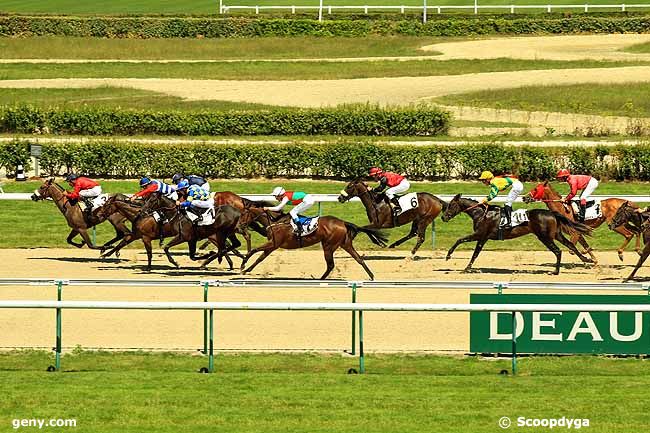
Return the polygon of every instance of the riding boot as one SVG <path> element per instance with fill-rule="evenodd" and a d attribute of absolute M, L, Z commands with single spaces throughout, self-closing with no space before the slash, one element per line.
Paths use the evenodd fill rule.
<path fill-rule="evenodd" d="M 296 235 L 299 241 L 299 244 L 301 248 L 303 243 L 302 237 L 303 229 L 301 222 L 299 221 L 301 220 L 296 219 L 294 220 L 293 220 L 296 226 Z"/>
<path fill-rule="evenodd" d="M 585 219 L 586 211 L 586 203 L 580 203 L 579 216 L 579 222 L 584 223 Z"/>
<path fill-rule="evenodd" d="M 393 215 L 398 215 L 401 211 L 402 210 L 400 205 L 399 202 L 399 197 L 394 197 L 390 200 L 392 211 L 393 211 Z"/>
<path fill-rule="evenodd" d="M 512 207 L 508 205 L 505 205 L 503 209 L 504 209 L 504 211 L 506 222 L 504 228 L 505 229 L 511 229 L 512 227 L 512 222 L 511 217 L 512 219 Z"/>

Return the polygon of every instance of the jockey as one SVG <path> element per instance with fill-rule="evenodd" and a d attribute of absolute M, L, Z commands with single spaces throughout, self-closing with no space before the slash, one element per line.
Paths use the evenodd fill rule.
<path fill-rule="evenodd" d="M 181 208 L 192 212 L 192 213 L 201 217 L 206 210 L 214 208 L 214 199 L 210 197 L 210 192 L 197 185 L 189 185 L 188 180 L 181 180 L 177 186 L 179 191 L 184 195 L 184 200 L 176 202 Z"/>
<path fill-rule="evenodd" d="M 522 183 L 514 176 L 494 176 L 492 172 L 488 171 L 483 171 L 479 178 L 484 184 L 490 186 L 490 191 L 487 197 L 483 199 L 482 203 L 487 204 L 497 196 L 499 192 L 511 188 L 508 194 L 504 208 L 506 223 L 502 228 L 511 228 L 512 224 L 511 225 L 512 206 L 515 201 L 523 191 L 524 187 Z"/>
<path fill-rule="evenodd" d="M 102 187 L 95 181 L 86 177 L 81 177 L 76 174 L 72 173 L 67 175 L 65 180 L 74 188 L 72 192 L 65 192 L 65 196 L 69 199 L 73 200 L 77 200 L 81 199 L 85 201 L 87 205 L 85 212 L 89 217 L 93 207 L 92 201 L 102 193 Z"/>
<path fill-rule="evenodd" d="M 147 177 L 142 177 L 139 184 L 142 190 L 131 196 L 131 201 L 140 198 L 145 198 L 155 192 L 159 192 L 169 197 L 174 197 L 176 192 L 176 186 L 170 185 L 158 180 L 153 180 Z"/>
<path fill-rule="evenodd" d="M 561 181 L 565 181 L 569 184 L 571 189 L 569 194 L 563 199 L 567 204 L 576 196 L 578 191 L 582 190 L 580 197 L 580 205 L 579 218 L 580 222 L 584 222 L 586 211 L 586 204 L 588 200 L 600 183 L 594 177 L 587 175 L 571 175 L 568 169 L 560 169 L 557 174 L 557 179 Z"/>
<path fill-rule="evenodd" d="M 301 225 L 298 218 L 299 214 L 307 210 L 313 206 L 315 202 L 313 196 L 304 192 L 296 191 L 287 191 L 282 187 L 275 187 L 271 194 L 281 203 L 273 207 L 265 207 L 264 210 L 275 212 L 281 211 L 285 205 L 290 204 L 294 206 L 289 212 L 289 213 L 299 232 L 301 231 Z"/>
<path fill-rule="evenodd" d="M 183 174 L 177 173 L 172 176 L 172 183 L 177 186 L 182 180 L 186 180 L 190 186 L 195 185 L 199 186 L 206 191 L 210 192 L 210 185 L 204 177 L 196 175 L 192 175 L 186 176 Z"/>
<path fill-rule="evenodd" d="M 394 214 L 398 214 L 401 210 L 399 203 L 399 198 L 395 195 L 404 193 L 410 188 L 410 184 L 406 178 L 399 174 L 382 170 L 381 168 L 375 167 L 370 169 L 369 175 L 373 177 L 375 180 L 381 182 L 377 187 L 373 189 L 373 192 L 380 193 L 385 190 L 385 194 L 388 199 L 393 210 Z"/>

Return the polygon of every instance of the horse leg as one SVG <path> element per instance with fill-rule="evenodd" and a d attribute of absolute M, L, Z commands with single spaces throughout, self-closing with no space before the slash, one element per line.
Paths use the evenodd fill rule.
<path fill-rule="evenodd" d="M 135 240 L 141 238 L 141 235 L 132 234 L 128 234 L 122 239 L 118 245 L 114 247 L 109 251 L 105 253 L 99 257 L 104 258 L 110 257 L 113 253 L 119 256 L 119 252 L 121 249 Z"/>
<path fill-rule="evenodd" d="M 151 271 L 152 267 L 152 251 L 151 238 L 145 237 L 143 237 L 142 240 L 146 250 L 148 263 L 144 270 L 148 272 Z"/>
<path fill-rule="evenodd" d="M 558 246 L 554 242 L 552 238 L 548 237 L 542 236 L 536 233 L 535 233 L 538 238 L 556 257 L 556 264 L 555 268 L 554 275 L 559 275 L 560 271 L 561 259 L 562 252 Z"/>
<path fill-rule="evenodd" d="M 487 241 L 487 239 L 483 239 L 485 240 L 481 240 L 477 241 L 476 246 L 471 259 L 470 261 L 464 270 L 464 272 L 469 272 L 472 268 L 472 266 L 474 262 L 482 250 L 483 247 Z"/>
<path fill-rule="evenodd" d="M 252 247 L 251 240 L 251 236 L 249 231 L 244 227 L 242 228 L 241 228 L 240 232 L 246 242 L 247 249 L 247 253 L 249 253 L 250 252 Z"/>
<path fill-rule="evenodd" d="M 454 244 L 449 250 L 446 257 L 446 261 L 450 259 L 452 254 L 459 245 L 463 243 L 475 241 L 479 241 L 478 233 L 476 232 L 468 236 L 458 239 Z"/>
<path fill-rule="evenodd" d="M 623 262 L 623 253 L 625 249 L 631 240 L 634 236 L 634 233 L 627 229 L 623 226 L 618 227 L 613 230 L 625 237 L 625 241 L 623 243 L 617 250 L 618 256 L 621 262 L 622 260 Z"/>
<path fill-rule="evenodd" d="M 595 265 L 598 265 L 598 261 L 597 258 L 593 252 L 593 248 L 587 243 L 586 239 L 582 236 L 581 236 L 577 239 L 585 250 L 582 254 L 589 254 L 590 257 L 592 261 Z M 576 243 L 571 242 L 574 244 Z"/>
<path fill-rule="evenodd" d="M 98 246 L 94 245 L 88 233 L 87 229 L 77 229 L 78 232 L 83 239 L 84 239 L 85 243 L 89 249 L 97 250 L 101 250 L 103 248 Z"/>
<path fill-rule="evenodd" d="M 186 241 L 183 236 L 179 234 L 166 245 L 163 249 L 168 260 L 171 264 L 177 268 L 179 267 L 178 263 L 174 260 L 169 251 L 171 247 L 178 245 Z M 194 249 L 196 246 L 196 242 L 194 242 Z M 190 252 L 191 256 L 194 253 Z"/>
<path fill-rule="evenodd" d="M 638 260 L 633 271 L 631 273 L 627 278 L 622 281 L 626 282 L 634 278 L 634 277 L 636 273 L 650 255 L 650 243 L 646 243 L 641 255 Z"/>
<path fill-rule="evenodd" d="M 331 272 L 334 268 L 334 261 L 333 256 L 334 250 L 330 247 L 332 246 L 326 245 L 323 241 L 322 245 L 324 256 L 327 266 L 327 268 L 325 272 L 321 277 L 320 279 L 322 280 L 326 279 Z"/>
<path fill-rule="evenodd" d="M 368 267 L 365 262 L 355 249 L 352 242 L 347 242 L 343 244 L 342 243 L 341 247 L 360 264 L 369 276 L 370 280 L 374 280 L 374 275 Z"/>
<path fill-rule="evenodd" d="M 562 234 L 560 230 L 559 229 L 555 238 L 559 241 L 575 254 L 585 263 L 591 263 L 594 261 L 589 258 L 585 257 L 576 247 L 573 243 L 572 243 Z"/>
<path fill-rule="evenodd" d="M 69 234 L 66 240 L 68 244 L 70 244 L 78 248 L 82 248 L 85 243 L 86 242 L 77 243 L 73 241 L 73 239 L 79 232 L 75 229 L 73 229 Z"/>
<path fill-rule="evenodd" d="M 263 251 L 263 254 L 247 269 L 242 272 L 247 273 L 251 272 L 254 268 L 274 251 L 278 248 L 271 243 L 268 243 L 251 251 L 247 256 L 247 258 L 251 256 L 254 251 Z M 243 262 L 242 265 L 243 266 L 245 262 Z"/>
<path fill-rule="evenodd" d="M 411 252 L 411 255 L 414 256 L 424 242 L 426 237 L 426 231 L 429 226 L 433 220 L 422 220 L 418 225 L 417 233 L 418 239 L 414 247 Z"/>
<path fill-rule="evenodd" d="M 398 246 L 412 238 L 417 234 L 417 221 L 413 220 L 412 225 L 410 232 L 405 236 L 389 245 L 388 248 L 394 248 Z"/>

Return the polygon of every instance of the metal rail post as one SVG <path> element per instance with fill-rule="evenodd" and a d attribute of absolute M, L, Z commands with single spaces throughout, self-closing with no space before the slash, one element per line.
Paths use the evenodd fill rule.
<path fill-rule="evenodd" d="M 516 333 L 516 312 L 511 312 L 512 328 L 512 374 L 515 375 L 517 374 L 517 365 L 516 344 L 517 340 Z"/>
<path fill-rule="evenodd" d="M 350 354 L 355 356 L 356 346 L 356 313 L 353 309 L 352 314 L 352 321 L 351 350 Z M 352 303 L 356 303 L 356 299 L 357 283 L 352 283 Z"/>
<path fill-rule="evenodd" d="M 432 222 L 431 227 L 432 245 L 432 249 L 435 250 L 436 236 L 436 231 L 435 222 L 435 218 Z"/>
<path fill-rule="evenodd" d="M 62 312 L 61 308 L 56 308 L 56 336 L 55 359 L 55 371 L 60 371 L 61 362 L 62 336 Z M 57 284 L 57 301 L 62 301 L 62 291 L 63 281 L 58 279 Z"/>
<path fill-rule="evenodd" d="M 427 1 L 425 0 L 423 0 L 423 23 L 427 23 Z"/>
<path fill-rule="evenodd" d="M 213 311 L 214 310 L 210 309 L 209 316 L 210 327 L 209 338 L 209 357 L 208 372 L 213 374 L 214 368 L 214 352 L 213 354 L 214 346 L 214 336 L 213 315 Z"/>
<path fill-rule="evenodd" d="M 208 341 L 207 317 L 208 313 L 206 309 L 203 312 L 203 355 L 207 354 L 207 339 Z M 204 302 L 208 302 L 208 298 L 209 282 L 205 281 L 203 285 L 203 298 Z"/>
<path fill-rule="evenodd" d="M 364 375 L 365 371 L 364 347 L 363 344 L 363 311 L 358 311 L 359 319 L 359 373 Z"/>

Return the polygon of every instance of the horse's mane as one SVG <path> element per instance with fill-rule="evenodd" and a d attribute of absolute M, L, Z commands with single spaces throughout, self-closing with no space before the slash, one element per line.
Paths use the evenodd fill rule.
<path fill-rule="evenodd" d="M 256 201 L 248 199 L 242 197 L 242 203 L 243 201 L 245 207 L 252 207 L 256 208 L 269 207 L 273 207 L 274 205 L 272 202 L 260 200 Z"/>

